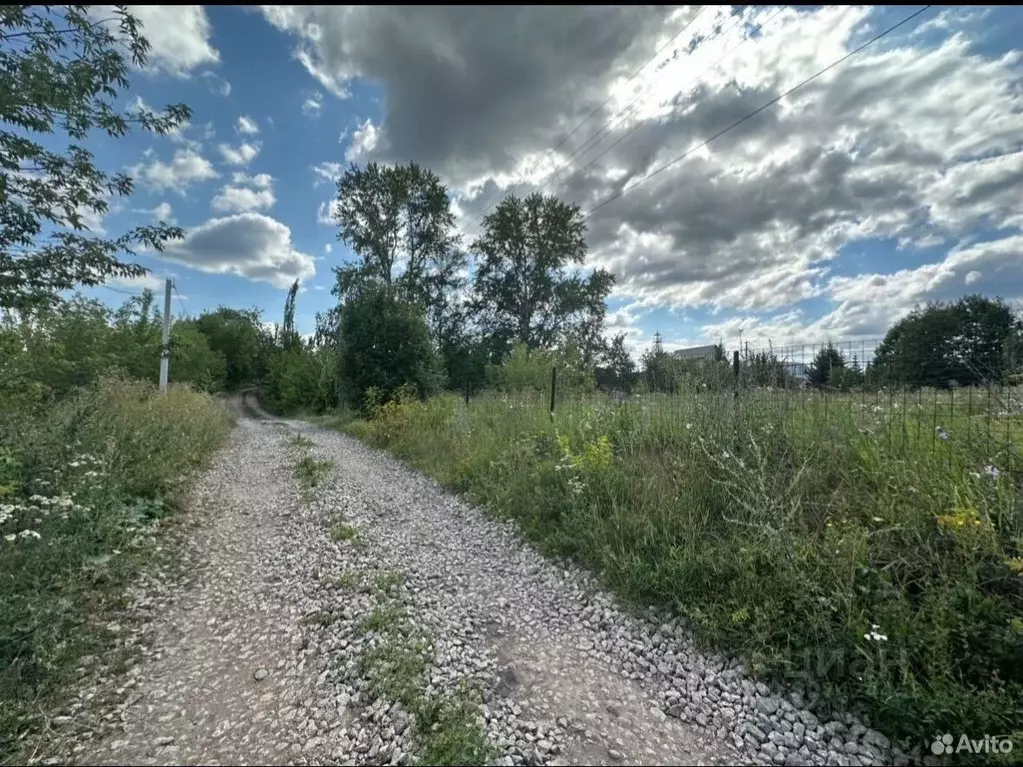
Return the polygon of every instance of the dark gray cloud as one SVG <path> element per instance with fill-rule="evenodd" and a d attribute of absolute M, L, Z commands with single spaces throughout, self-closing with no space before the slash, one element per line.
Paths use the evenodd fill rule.
<path fill-rule="evenodd" d="M 610 104 L 554 154 L 562 163 L 602 124 L 641 93 L 635 112 L 545 188 L 588 209 L 626 188 L 630 191 L 588 217 L 591 260 L 616 272 L 619 292 L 647 305 L 708 306 L 743 311 L 770 310 L 812 295 L 834 300 L 833 315 L 821 319 L 785 317 L 784 322 L 825 330 L 874 328 L 919 299 L 951 286 L 984 286 L 997 246 L 989 246 L 970 268 L 949 265 L 956 251 L 938 263 L 883 278 L 886 300 L 871 303 L 864 292 L 829 277 L 828 264 L 846 244 L 878 237 L 955 242 L 982 225 L 1018 233 L 1023 223 L 1015 193 L 1023 176 L 1023 105 L 1021 53 L 992 55 L 952 30 L 960 23 L 963 11 L 935 11 L 926 37 L 908 29 L 844 63 L 701 150 L 699 143 L 839 58 L 882 27 L 867 7 L 747 9 L 745 20 L 763 24 L 762 34 L 744 43 L 739 25 L 715 38 L 714 23 L 728 17 L 729 8 L 708 10 L 676 44 L 682 53 L 623 87 L 623 81 L 696 12 L 694 8 L 668 22 L 672 9 L 644 7 L 334 8 L 265 9 L 270 22 L 294 35 L 299 58 L 327 90 L 342 95 L 352 77 L 380 83 L 386 107 L 382 124 L 361 126 L 358 159 L 417 160 L 435 169 L 460 193 L 459 217 L 471 235 L 476 219 L 505 192 L 525 193 L 544 176 L 532 164 L 610 94 Z M 630 187 L 666 162 L 690 150 L 691 156 L 642 185 Z M 1014 267 L 999 254 L 1001 280 Z M 623 135 L 620 145 L 581 170 Z M 894 252 L 893 272 L 907 251 Z M 687 54 L 695 34 L 703 41 Z"/>

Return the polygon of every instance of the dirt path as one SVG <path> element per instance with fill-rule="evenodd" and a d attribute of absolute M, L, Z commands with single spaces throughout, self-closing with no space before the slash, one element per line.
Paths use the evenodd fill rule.
<path fill-rule="evenodd" d="M 127 672 L 93 680 L 68 718 L 56 721 L 47 760 L 117 764 L 408 764 L 421 740 L 406 707 L 378 697 L 366 659 L 385 651 L 388 635 L 411 647 L 413 635 L 428 637 L 432 649 L 421 681 L 426 697 L 460 694 L 467 682 L 485 692 L 480 719 L 498 764 L 873 764 L 887 757 L 879 737 L 851 722 L 819 723 L 813 715 L 745 679 L 736 664 L 698 654 L 678 622 L 627 615 L 583 573 L 549 563 L 521 542 L 511 526 L 488 519 L 397 461 L 334 432 L 270 418 L 248 406 L 229 445 L 197 486 L 192 503 L 195 524 L 185 536 L 190 584 L 168 586 L 153 578 L 139 584 L 122 640 L 148 649 Z M 333 466 L 313 493 L 301 491 L 293 467 L 304 456 Z M 287 439 L 299 431 L 310 441 L 302 448 Z"/>

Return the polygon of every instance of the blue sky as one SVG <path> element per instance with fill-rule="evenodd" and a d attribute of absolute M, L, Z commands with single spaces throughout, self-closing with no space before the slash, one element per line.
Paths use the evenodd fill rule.
<path fill-rule="evenodd" d="M 1023 175 L 1023 10 L 1011 7 L 932 9 L 757 117 L 632 190 L 649 173 L 846 53 L 917 8 L 756 7 L 731 20 L 728 8 L 470 8 L 140 6 L 136 10 L 154 47 L 147 72 L 134 72 L 122 106 L 186 103 L 194 110 L 191 126 L 168 138 L 141 134 L 90 143 L 102 168 L 134 173 L 137 193 L 117 201 L 98 225 L 110 235 L 167 216 L 188 234 L 163 257 L 141 256 L 153 279 L 89 292 L 113 304 L 162 276 L 172 276 L 190 314 L 221 304 L 262 308 L 268 321 L 279 320 L 288 283 L 302 278 L 297 317 L 300 332 L 312 333 L 315 313 L 331 306 L 332 268 L 349 255 L 324 219 L 337 172 L 349 161 L 420 162 L 437 171 L 452 192 L 459 225 L 470 240 L 480 215 L 504 194 L 532 192 L 554 168 L 566 168 L 542 188 L 589 209 L 627 185 L 627 194 L 588 216 L 589 265 L 610 268 L 619 280 L 609 303 L 609 331 L 626 332 L 637 352 L 659 331 L 670 348 L 743 338 L 755 345 L 874 339 L 916 303 L 980 292 L 1016 301 L 1023 298 L 1023 213 L 1018 203 Z M 608 122 L 608 134 L 586 151 L 585 140 Z"/>

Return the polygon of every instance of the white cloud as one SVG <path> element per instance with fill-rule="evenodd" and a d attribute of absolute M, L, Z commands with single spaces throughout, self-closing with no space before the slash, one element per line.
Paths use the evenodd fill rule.
<path fill-rule="evenodd" d="M 323 98 L 323 94 L 319 92 L 314 92 L 303 101 L 302 108 L 302 114 L 308 117 L 314 117 L 319 115 L 322 108 Z"/>
<path fill-rule="evenodd" d="M 152 211 L 154 219 L 158 222 L 162 221 L 171 224 L 174 222 L 171 205 L 165 201 L 158 204 Z"/>
<path fill-rule="evenodd" d="M 137 164 L 130 169 L 134 176 L 141 179 L 147 186 L 155 191 L 170 189 L 182 194 L 190 184 L 219 177 L 211 163 L 195 150 L 187 148 L 177 150 L 169 164 L 157 159 L 147 164 Z"/>
<path fill-rule="evenodd" d="M 213 94 L 225 97 L 230 95 L 232 88 L 230 82 L 215 73 L 208 70 L 201 73 L 200 77 L 206 82 L 210 90 Z"/>
<path fill-rule="evenodd" d="M 329 255 L 332 251 L 332 243 L 328 243 L 324 245 L 324 253 Z"/>
<path fill-rule="evenodd" d="M 344 167 L 341 163 L 324 161 L 311 168 L 318 177 L 314 182 L 314 187 L 319 186 L 322 182 L 327 182 L 334 186 L 344 173 Z"/>
<path fill-rule="evenodd" d="M 203 6 L 151 5 L 133 5 L 130 10 L 142 24 L 142 34 L 151 44 L 147 62 L 150 69 L 179 77 L 185 77 L 194 69 L 202 65 L 219 63 L 219 52 L 209 43 L 212 28 Z"/>
<path fill-rule="evenodd" d="M 354 132 L 351 143 L 345 154 L 345 158 L 350 162 L 357 162 L 377 148 L 381 138 L 379 129 L 370 119 L 366 119 Z"/>
<path fill-rule="evenodd" d="M 114 278 L 105 283 L 110 286 L 129 290 L 139 290 L 148 289 L 153 291 L 162 295 L 165 288 L 165 277 L 159 276 L 149 273 L 139 277 L 125 278 Z"/>
<path fill-rule="evenodd" d="M 261 142 L 250 143 L 244 142 L 235 148 L 223 143 L 219 144 L 218 148 L 222 156 L 227 163 L 235 165 L 246 165 L 258 154 L 261 148 Z"/>
<path fill-rule="evenodd" d="M 336 226 L 334 219 L 337 213 L 339 207 L 339 203 L 336 199 L 328 202 L 323 202 L 318 206 L 316 216 L 317 222 L 322 225 L 331 226 Z"/>
<path fill-rule="evenodd" d="M 1012 20 L 1004 9 L 933 9 L 697 151 L 692 148 L 844 55 L 895 20 L 876 8 L 859 6 L 787 7 L 744 6 L 741 17 L 728 17 L 736 9 L 708 7 L 672 47 L 631 82 L 627 79 L 697 10 L 646 6 L 477 9 L 297 6 L 263 10 L 270 23 L 292 35 L 297 59 L 324 88 L 343 89 L 355 78 L 377 82 L 383 89 L 382 115 L 343 135 L 347 160 L 421 163 L 438 172 L 452 190 L 457 223 L 467 229 L 505 193 L 527 194 L 550 170 L 580 154 L 542 189 L 588 210 L 628 188 L 628 192 L 588 216 L 589 266 L 609 267 L 617 276 L 615 295 L 638 309 L 703 307 L 715 313 L 709 339 L 674 339 L 699 344 L 742 326 L 770 338 L 875 337 L 917 301 L 952 298 L 966 291 L 1023 295 L 1017 236 L 1023 229 L 1023 211 L 1018 202 L 1023 175 L 1023 52 L 989 32 Z M 876 274 L 846 277 L 853 252 L 888 259 Z M 833 307 L 823 318 L 790 310 L 791 305 L 807 299 Z M 689 151 L 686 158 L 636 186 L 636 182 Z M 997 232 L 996 244 L 974 242 L 979 232 Z M 318 207 L 317 220 L 328 224 L 331 202 Z M 588 138 L 610 123 L 602 138 L 585 150 Z M 616 113 L 639 96 L 634 108 L 616 123 Z M 595 117 L 570 136 L 571 130 L 596 109 Z M 759 35 L 745 39 L 751 24 L 762 25 Z M 921 256 L 937 262 L 918 267 Z"/>
<path fill-rule="evenodd" d="M 250 117 L 244 115 L 237 118 L 236 131 L 241 134 L 253 135 L 259 133 L 259 127 L 255 120 Z"/>
<path fill-rule="evenodd" d="M 257 213 L 249 212 L 211 219 L 188 231 L 183 239 L 169 243 L 161 257 L 171 259 L 208 273 L 234 274 L 251 280 L 265 282 L 280 288 L 287 288 L 296 278 L 305 281 L 315 275 L 315 263 L 312 257 L 296 250 L 292 245 L 290 228 L 270 217 Z"/>
<path fill-rule="evenodd" d="M 220 212 L 236 212 L 257 211 L 269 209 L 275 202 L 275 198 L 271 190 L 255 190 L 243 187 L 236 187 L 228 185 L 222 188 L 218 194 L 214 197 L 211 203 L 213 209 Z"/>
<path fill-rule="evenodd" d="M 272 177 L 266 173 L 249 176 L 243 173 L 234 173 L 231 184 L 225 185 L 211 201 L 213 209 L 222 212 L 245 212 L 266 210 L 273 206 L 276 200 L 272 190 Z"/>

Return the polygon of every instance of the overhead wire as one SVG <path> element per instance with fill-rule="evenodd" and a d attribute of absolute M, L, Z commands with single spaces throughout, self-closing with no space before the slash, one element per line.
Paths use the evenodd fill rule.
<path fill-rule="evenodd" d="M 868 40 L 859 46 L 771 100 L 727 126 L 700 143 L 661 166 L 630 186 L 624 188 L 586 211 L 583 217 L 588 217 L 625 194 L 705 147 L 718 138 L 741 125 L 850 58 L 922 14 L 933 6 L 926 5 Z"/>
<path fill-rule="evenodd" d="M 708 6 L 705 5 L 691 18 L 665 43 L 659 48 L 638 68 L 626 79 L 625 85 L 633 80 L 652 62 L 656 59 L 670 46 L 701 16 Z M 555 145 L 547 150 L 543 158 L 534 166 L 534 170 L 545 160 L 562 146 L 574 135 L 591 119 L 613 99 L 614 94 L 610 94 L 600 105 L 595 108 L 579 123 Z M 496 202 L 487 206 L 474 223 L 479 223 L 489 210 L 497 204 Z M 583 144 L 585 145 L 593 138 L 592 134 Z M 595 136 L 604 129 L 600 129 Z"/>

